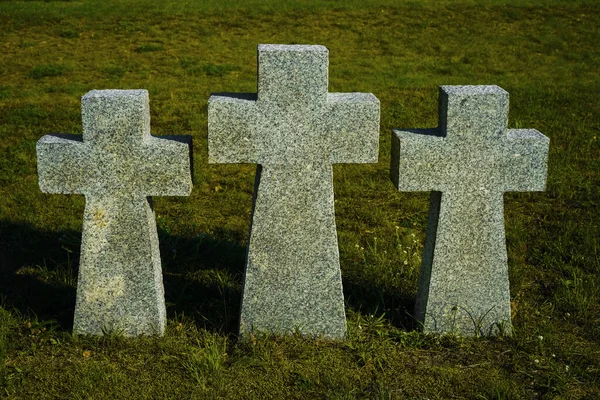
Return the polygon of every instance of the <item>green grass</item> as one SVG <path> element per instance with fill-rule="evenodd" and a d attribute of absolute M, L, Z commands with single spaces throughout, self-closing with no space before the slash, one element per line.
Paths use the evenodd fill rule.
<path fill-rule="evenodd" d="M 48 77 L 54 77 L 63 76 L 65 71 L 64 65 L 52 64 L 48 64 L 44 65 L 37 65 L 30 70 L 29 77 L 36 79 L 40 79 Z"/>
<path fill-rule="evenodd" d="M 160 51 L 165 50 L 163 46 L 159 44 L 149 43 L 151 44 L 143 44 L 135 48 L 135 51 L 139 53 L 150 52 Z"/>
<path fill-rule="evenodd" d="M 377 399 L 424 398 L 511 399 L 530 398 L 591 399 L 600 397 L 600 108 L 598 104 L 600 52 L 598 48 L 600 9 L 597 1 L 487 0 L 343 1 L 339 0 L 154 2 L 134 0 L 84 1 L 0 1 L 0 358 L 0 395 L 9 398 L 286 398 Z M 207 165 L 205 104 L 211 92 L 252 92 L 256 90 L 256 46 L 260 43 L 306 43 L 326 45 L 330 51 L 330 91 L 372 91 L 381 101 L 380 162 L 372 165 L 339 165 L 334 168 L 337 223 L 349 329 L 349 340 L 335 342 L 298 337 L 255 337 L 244 343 L 235 338 L 251 208 L 255 165 Z M 507 193 L 505 215 L 515 333 L 511 338 L 461 339 L 420 334 L 412 317 L 428 210 L 428 193 L 397 193 L 389 179 L 390 128 L 434 127 L 437 123 L 437 87 L 450 84 L 496 84 L 511 92 L 509 127 L 536 128 L 551 138 L 548 189 L 542 193 Z M 82 196 L 41 194 L 36 180 L 35 143 L 46 132 L 81 133 L 80 97 L 90 89 L 148 88 L 154 134 L 185 134 L 194 136 L 195 189 L 189 198 L 155 198 L 169 321 L 165 338 L 125 339 L 114 334 L 101 338 L 72 337 L 71 333 L 84 200 Z"/>

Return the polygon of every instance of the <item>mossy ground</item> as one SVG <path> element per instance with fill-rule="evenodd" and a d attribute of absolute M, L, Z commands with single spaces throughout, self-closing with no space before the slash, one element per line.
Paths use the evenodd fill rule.
<path fill-rule="evenodd" d="M 0 1 L 0 396 L 11 398 L 304 398 L 446 398 L 493 399 L 538 398 L 590 399 L 600 397 L 600 192 L 599 24 L 600 8 L 596 1 L 366 1 L 219 1 L 193 2 L 132 0 L 84 1 Z M 334 342 L 297 337 L 255 337 L 243 343 L 235 339 L 255 166 L 206 164 L 206 102 L 211 92 L 252 92 L 256 90 L 256 46 L 260 43 L 305 43 L 326 45 L 330 51 L 330 92 L 371 91 L 382 101 L 380 162 L 372 165 L 337 165 L 334 170 L 337 220 L 350 338 Z M 449 84 L 497 84 L 511 93 L 509 127 L 538 129 L 551 139 L 548 187 L 544 193 L 507 193 L 505 214 L 515 332 L 514 337 L 461 339 L 420 334 L 412 318 L 429 198 L 427 193 L 397 193 L 389 179 L 390 128 L 433 127 L 437 125 L 437 87 Z M 84 197 L 41 194 L 36 180 L 35 143 L 44 133 L 81 133 L 80 97 L 90 89 L 149 89 L 153 134 L 186 134 L 194 137 L 195 188 L 190 198 L 155 198 L 169 319 L 165 338 L 125 339 L 113 334 L 99 339 L 71 336 Z"/>

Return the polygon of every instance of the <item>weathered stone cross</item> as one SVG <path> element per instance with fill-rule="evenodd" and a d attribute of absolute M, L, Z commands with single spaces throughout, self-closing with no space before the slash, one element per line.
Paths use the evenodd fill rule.
<path fill-rule="evenodd" d="M 508 271 L 503 209 L 503 193 L 507 191 L 540 191 L 545 189 L 549 139 L 534 129 L 506 129 L 508 116 L 509 94 L 498 86 L 444 86 L 440 88 L 439 109 L 439 128 L 428 130 L 395 130 L 392 136 L 392 179 L 400 191 L 432 191 L 428 227 L 416 305 L 416 316 L 427 332 L 454 332 L 465 335 L 491 335 L 501 330 L 511 333 L 511 316 Z"/>
<path fill-rule="evenodd" d="M 324 46 L 260 45 L 258 49 L 258 94 L 222 94 L 210 96 L 208 108 L 209 163 L 257 163 L 253 214 L 246 265 L 246 272 L 240 322 L 240 334 L 246 335 L 254 331 L 289 333 L 297 330 L 303 334 L 337 338 L 345 336 L 346 325 L 335 220 L 332 175 L 332 163 L 376 163 L 378 155 L 379 101 L 370 93 L 328 93 L 328 51 Z"/>
<path fill-rule="evenodd" d="M 165 326 L 165 307 L 158 239 L 151 197 L 161 195 L 189 195 L 192 189 L 190 155 L 191 137 L 156 138 L 150 135 L 150 119 L 148 94 L 146 90 L 95 90 L 87 93 L 82 99 L 83 140 L 71 135 L 46 135 L 38 141 L 37 148 L 39 183 L 42 191 L 48 193 L 73 193 L 86 195 L 74 325 L 74 333 L 100 335 L 107 331 L 117 331 L 129 336 L 148 334 L 163 334 Z"/>

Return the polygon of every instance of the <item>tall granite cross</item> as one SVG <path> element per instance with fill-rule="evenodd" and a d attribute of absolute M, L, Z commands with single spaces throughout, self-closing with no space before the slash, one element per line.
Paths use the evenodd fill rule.
<path fill-rule="evenodd" d="M 322 46 L 292 45 L 258 45 L 258 94 L 221 94 L 210 96 L 208 108 L 208 129 L 209 163 L 258 163 L 257 167 L 252 222 L 247 255 L 245 280 L 240 320 L 240 333 L 245 336 L 254 331 L 281 333 L 299 332 L 303 334 L 338 338 L 346 336 L 346 325 L 335 220 L 332 175 L 332 163 L 370 163 L 378 161 L 379 102 L 375 96 L 365 93 L 328 93 L 328 50 Z"/>
<path fill-rule="evenodd" d="M 423 323 L 424 330 L 431 332 L 453 332 L 465 335 L 490 335 L 502 330 L 506 333 L 511 333 L 511 316 L 508 271 L 503 209 L 503 193 L 507 191 L 540 191 L 545 189 L 549 139 L 534 129 L 507 129 L 509 94 L 498 86 L 441 86 L 439 101 L 439 128 L 429 130 L 394 130 L 392 137 L 392 155 L 391 176 L 399 191 L 432 191 L 428 227 L 416 305 L 416 318 Z"/>
<path fill-rule="evenodd" d="M 74 325 L 74 333 L 100 335 L 107 331 L 117 331 L 129 336 L 163 334 L 165 326 L 165 307 L 158 239 L 151 196 L 168 195 L 189 195 L 192 189 L 190 155 L 191 137 L 158 138 L 150 135 L 149 99 L 147 90 L 92 90 L 82 97 L 83 138 L 71 135 L 46 135 L 37 142 L 39 183 L 42 191 L 48 193 L 73 193 L 86 195 Z"/>

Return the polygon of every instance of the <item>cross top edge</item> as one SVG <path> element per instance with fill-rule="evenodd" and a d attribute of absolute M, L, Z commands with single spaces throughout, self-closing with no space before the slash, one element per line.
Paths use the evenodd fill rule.
<path fill-rule="evenodd" d="M 321 45 L 279 45 L 258 45 L 257 98 L 260 103 L 276 104 L 280 107 L 308 107 L 315 104 L 323 104 L 326 100 L 328 89 L 328 65 L 329 53 L 327 48 Z"/>
<path fill-rule="evenodd" d="M 443 85 L 445 86 L 440 86 L 440 90 L 450 95 L 487 95 L 489 94 L 506 95 L 510 94 L 507 91 L 496 85 Z"/>
<path fill-rule="evenodd" d="M 463 86 L 440 86 L 438 103 L 439 127 L 445 137 L 453 139 L 462 140 L 466 139 L 478 141 L 505 137 L 508 123 L 509 103 L 509 92 L 496 85 L 467 85 Z"/>
<path fill-rule="evenodd" d="M 86 93 L 81 99 L 82 115 L 83 138 L 85 143 L 103 146 L 130 145 L 135 144 L 145 138 L 150 136 L 150 120 L 149 97 L 148 91 L 144 89 L 122 90 L 114 89 L 106 90 L 92 90 Z"/>
<path fill-rule="evenodd" d="M 98 90 L 94 89 L 87 92 L 81 99 L 84 100 L 99 98 L 106 98 L 129 97 L 136 97 L 149 98 L 148 91 L 145 89 L 125 89 L 127 90 L 119 89 L 112 89 Z"/>
<path fill-rule="evenodd" d="M 300 53 L 307 52 L 321 52 L 328 53 L 327 47 L 320 45 L 300 45 L 278 44 L 258 44 L 258 52 L 296 52 Z"/>

